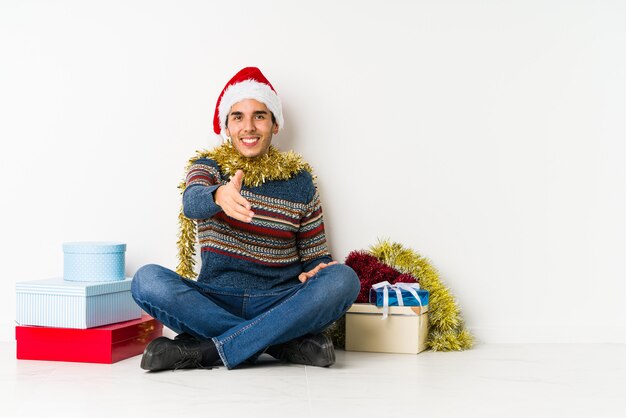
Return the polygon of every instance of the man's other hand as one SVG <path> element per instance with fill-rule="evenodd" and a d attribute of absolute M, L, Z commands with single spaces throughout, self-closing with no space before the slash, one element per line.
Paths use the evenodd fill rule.
<path fill-rule="evenodd" d="M 227 215 L 235 219 L 243 222 L 250 223 L 254 214 L 251 210 L 251 205 L 240 193 L 244 174 L 242 170 L 238 170 L 226 185 L 220 186 L 215 192 L 215 203 L 220 206 Z"/>
<path fill-rule="evenodd" d="M 316 274 L 321 270 L 327 267 L 338 263 L 337 261 L 333 261 L 329 263 L 321 263 L 311 270 L 310 271 L 301 273 L 298 277 L 299 281 L 303 283 L 305 282 Z"/>

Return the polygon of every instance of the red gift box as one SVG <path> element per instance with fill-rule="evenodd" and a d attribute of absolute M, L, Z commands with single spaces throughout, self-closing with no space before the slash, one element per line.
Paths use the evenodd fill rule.
<path fill-rule="evenodd" d="M 17 354 L 17 359 L 101 363 L 109 364 L 141 354 L 149 342 L 162 335 L 163 325 L 147 314 L 138 319 L 87 329 L 60 328 L 32 326 L 16 326 Z"/>

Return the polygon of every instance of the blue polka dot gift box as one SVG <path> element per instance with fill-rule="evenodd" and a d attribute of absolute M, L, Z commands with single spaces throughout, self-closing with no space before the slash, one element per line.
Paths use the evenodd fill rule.
<path fill-rule="evenodd" d="M 134 301 L 131 294 L 132 277 L 122 280 L 103 282 L 73 282 L 58 278 L 46 279 L 21 282 L 16 283 L 16 321 L 18 325 L 25 325 L 66 328 L 86 329 L 140 318 L 142 313 L 140 308 Z"/>
<path fill-rule="evenodd" d="M 64 267 L 63 278 L 68 281 L 75 281 L 86 282 L 93 281 L 97 282 L 123 280 L 125 279 L 125 258 L 126 244 L 114 242 L 72 242 L 63 244 L 64 260 Z"/>

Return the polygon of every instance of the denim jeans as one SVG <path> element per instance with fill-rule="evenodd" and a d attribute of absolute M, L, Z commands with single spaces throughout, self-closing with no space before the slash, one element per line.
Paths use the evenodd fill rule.
<path fill-rule="evenodd" d="M 357 297 L 360 287 L 359 279 L 351 268 L 341 264 L 326 267 L 304 283 L 300 283 L 286 289 L 274 290 L 248 290 L 232 288 L 220 288 L 207 284 L 185 279 L 169 269 L 156 265 L 146 265 L 138 270 L 132 282 L 132 295 L 136 302 L 148 313 L 169 328 L 178 333 L 185 332 L 201 340 L 212 339 L 225 366 L 230 369 L 262 352 L 271 345 L 279 344 L 310 333 L 319 333 L 343 315 Z"/>

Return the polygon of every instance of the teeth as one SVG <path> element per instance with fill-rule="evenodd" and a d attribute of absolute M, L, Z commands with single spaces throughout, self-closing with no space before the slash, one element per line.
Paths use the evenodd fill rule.
<path fill-rule="evenodd" d="M 243 142 L 247 144 L 251 144 L 257 142 L 258 139 L 256 138 L 252 138 L 254 139 L 242 139 L 242 143 Z"/>

